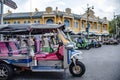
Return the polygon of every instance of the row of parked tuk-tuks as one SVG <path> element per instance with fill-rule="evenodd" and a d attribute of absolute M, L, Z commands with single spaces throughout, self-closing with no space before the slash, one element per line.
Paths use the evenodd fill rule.
<path fill-rule="evenodd" d="M 118 45 L 119 44 L 119 40 L 114 38 L 106 38 L 105 40 L 104 38 L 103 44 L 108 45 Z"/>
<path fill-rule="evenodd" d="M 119 40 L 118 39 L 110 38 L 106 38 L 102 41 L 100 41 L 95 37 L 94 37 L 87 39 L 85 35 L 81 34 L 72 34 L 71 36 L 71 32 L 73 31 L 65 31 L 66 34 L 70 42 L 71 40 L 71 43 L 74 43 L 76 47 L 76 49 L 85 49 L 89 50 L 91 48 L 98 48 L 103 46 L 101 45 L 118 45 L 119 44 Z"/>

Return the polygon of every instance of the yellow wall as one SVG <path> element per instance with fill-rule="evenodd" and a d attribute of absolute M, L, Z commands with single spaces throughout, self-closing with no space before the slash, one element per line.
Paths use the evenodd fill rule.
<path fill-rule="evenodd" d="M 11 23 L 9 24 L 14 24 L 14 21 L 20 21 L 20 24 L 23 24 L 25 22 L 23 21 L 28 21 L 28 20 L 32 22 L 30 23 L 34 23 L 35 20 L 40 20 L 41 25 L 42 24 L 46 24 L 46 20 L 48 19 L 52 19 L 54 22 L 56 24 L 60 22 L 60 23 L 64 24 L 64 20 L 67 19 L 69 20 L 70 24 L 70 26 L 68 27 L 72 28 L 72 30 L 76 32 L 80 32 L 81 30 L 85 30 L 87 26 L 87 22 L 86 19 L 80 19 L 78 20 L 74 19 L 74 17 L 69 16 L 71 17 L 65 16 L 57 16 L 55 15 L 51 16 L 47 15 L 49 16 L 45 15 L 44 17 L 44 15 L 40 18 L 35 18 L 37 19 L 32 18 L 28 19 L 21 19 L 23 18 L 18 19 L 14 19 L 4 20 L 5 23 L 6 21 Z M 107 32 L 108 31 L 109 33 L 109 25 L 107 24 L 100 24 L 100 30 L 98 30 L 98 25 L 99 23 L 98 22 L 90 21 L 90 24 L 91 28 L 89 29 L 98 31 L 98 33 L 102 33 L 103 29 L 103 26 L 105 26 Z M 74 27 L 74 23 L 75 21 L 78 22 L 78 28 Z M 82 28 L 82 21 L 84 21 L 84 28 Z"/>

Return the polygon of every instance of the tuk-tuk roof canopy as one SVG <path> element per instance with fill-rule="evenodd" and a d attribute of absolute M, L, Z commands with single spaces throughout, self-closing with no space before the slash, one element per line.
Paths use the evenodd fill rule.
<path fill-rule="evenodd" d="M 58 25 L 59 24 L 10 24 L 8 25 L 0 25 L 0 34 L 30 34 L 28 33 L 35 34 L 48 33 L 55 31 L 58 29 L 62 29 L 62 30 L 66 27 L 62 24 Z"/>

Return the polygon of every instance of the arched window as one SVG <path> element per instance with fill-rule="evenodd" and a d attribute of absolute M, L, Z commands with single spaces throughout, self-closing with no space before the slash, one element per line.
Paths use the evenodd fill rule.
<path fill-rule="evenodd" d="M 9 24 L 11 23 L 7 21 L 5 22 L 3 23 L 5 24 Z"/>
<path fill-rule="evenodd" d="M 3 23 L 6 24 L 6 22 Z"/>
<path fill-rule="evenodd" d="M 35 20 L 34 23 L 40 23 L 40 20 Z"/>
<path fill-rule="evenodd" d="M 38 22 L 39 23 L 40 23 L 39 19 Z"/>
<path fill-rule="evenodd" d="M 16 20 L 15 22 L 14 20 L 14 24 L 17 24 Z"/>
<path fill-rule="evenodd" d="M 10 24 L 10 22 L 7 23 Z"/>
<path fill-rule="evenodd" d="M 14 21 L 14 24 L 20 24 L 20 21 Z"/>
<path fill-rule="evenodd" d="M 84 21 L 82 21 L 82 28 L 84 28 Z"/>
<path fill-rule="evenodd" d="M 104 24 L 103 26 L 103 30 L 106 30 L 106 26 Z"/>
<path fill-rule="evenodd" d="M 24 21 L 24 25 L 25 24 L 28 22 Z"/>
<path fill-rule="evenodd" d="M 100 24 L 98 24 L 98 30 L 100 30 Z"/>
<path fill-rule="evenodd" d="M 20 24 L 20 21 L 17 21 L 18 24 Z"/>
<path fill-rule="evenodd" d="M 53 24 L 54 23 L 52 19 L 48 19 L 47 21 L 46 19 L 46 24 Z"/>
<path fill-rule="evenodd" d="M 29 20 L 28 23 L 31 23 Z"/>
<path fill-rule="evenodd" d="M 74 27 L 77 28 L 78 28 L 78 22 L 74 22 Z"/>
<path fill-rule="evenodd" d="M 65 19 L 67 20 L 64 20 L 64 23 L 66 27 L 70 27 L 70 23 L 69 20 Z"/>
<path fill-rule="evenodd" d="M 23 24 L 30 24 L 31 22 L 27 20 L 23 22 L 25 23 Z"/>

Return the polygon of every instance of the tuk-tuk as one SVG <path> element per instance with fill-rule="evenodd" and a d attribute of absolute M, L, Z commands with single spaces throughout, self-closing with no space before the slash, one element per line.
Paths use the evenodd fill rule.
<path fill-rule="evenodd" d="M 11 24 L 9 25 L 0 25 L 0 34 L 7 35 L 15 35 L 13 36 L 27 35 L 28 37 L 26 38 L 27 42 L 27 45 L 23 47 L 20 46 L 20 42 L 18 42 L 17 38 L 16 40 L 12 39 L 4 39 L 4 37 L 2 41 L 0 41 L 0 80 L 8 80 L 12 79 L 14 71 L 15 72 L 19 72 L 27 70 L 31 70 L 33 72 L 58 72 L 65 71 L 69 68 L 70 73 L 74 76 L 81 77 L 85 72 L 85 68 L 84 64 L 79 60 L 83 59 L 81 57 L 82 52 L 80 50 L 79 52 L 74 50 L 73 45 L 71 45 L 69 41 L 66 38 L 64 34 L 63 30 L 65 26 L 61 24 L 62 25 L 52 24 L 48 24 L 50 25 L 44 24 Z M 29 44 L 31 44 L 31 35 L 45 34 L 46 33 L 56 33 L 59 39 L 57 50 L 50 52 L 45 52 L 41 50 L 42 46 L 41 47 L 41 42 L 39 38 L 34 39 L 34 46 Z"/>
<path fill-rule="evenodd" d="M 73 35 L 74 39 L 75 40 L 72 40 L 70 35 L 72 31 L 65 31 L 66 34 L 68 39 L 71 43 L 72 44 L 75 46 L 75 49 L 85 49 L 89 50 L 91 48 L 89 42 L 88 44 L 88 40 L 85 38 L 81 38 L 80 35 L 75 34 L 77 35 Z M 79 41 L 79 37 L 83 40 L 81 41 L 83 42 L 79 43 L 78 39 Z"/>

